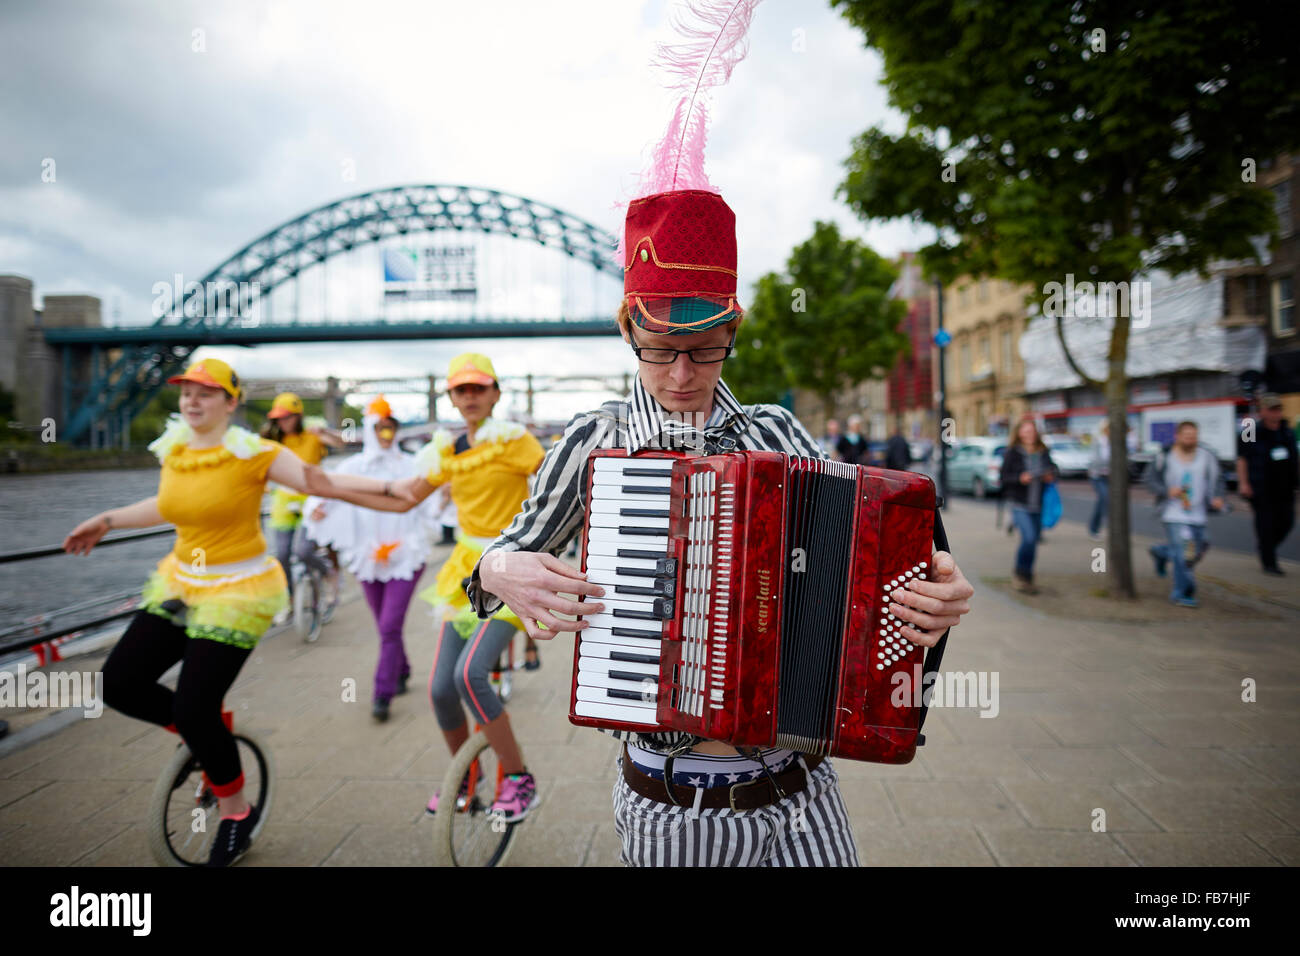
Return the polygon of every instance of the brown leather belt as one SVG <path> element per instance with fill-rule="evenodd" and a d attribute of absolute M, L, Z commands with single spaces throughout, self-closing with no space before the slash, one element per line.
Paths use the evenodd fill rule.
<path fill-rule="evenodd" d="M 807 775 L 797 758 L 789 768 L 773 776 L 779 791 L 773 788 L 772 781 L 766 775 L 753 781 L 702 789 L 702 796 L 698 805 L 700 809 L 715 809 L 728 808 L 734 811 L 743 811 L 757 809 L 775 804 L 781 799 L 801 792 L 807 787 Z M 623 776 L 630 789 L 641 796 L 665 804 L 689 807 L 696 806 L 697 788 L 674 784 L 670 795 L 664 781 L 649 776 L 634 765 L 624 744 L 622 759 Z M 825 758 L 820 756 L 802 755 L 810 774 Z"/>

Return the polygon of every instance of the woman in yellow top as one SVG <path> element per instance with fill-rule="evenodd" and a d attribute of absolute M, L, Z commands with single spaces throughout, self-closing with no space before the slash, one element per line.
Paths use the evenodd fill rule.
<path fill-rule="evenodd" d="M 537 803 L 536 781 L 525 767 L 507 715 L 487 679 L 491 668 L 522 622 L 505 606 L 485 622 L 478 619 L 461 585 L 485 549 L 514 518 L 529 493 L 529 480 L 545 456 L 540 443 L 520 425 L 490 418 L 501 395 L 492 362 L 482 354 L 466 353 L 452 359 L 447 382 L 451 401 L 466 421 L 467 433 L 456 440 L 442 429 L 418 456 L 422 476 L 395 483 L 392 490 L 405 500 L 399 502 L 372 495 L 349 496 L 347 500 L 389 510 L 406 510 L 446 483 L 458 514 L 457 545 L 432 586 L 419 595 L 442 610 L 439 642 L 430 676 L 430 695 L 437 720 L 450 750 L 454 754 L 470 735 L 462 701 L 470 707 L 497 755 L 506 777 L 491 809 L 509 823 L 522 819 Z M 440 794 L 435 793 L 426 808 L 429 813 L 437 812 Z"/>
<path fill-rule="evenodd" d="M 158 494 L 131 505 L 106 511 L 79 524 L 64 540 L 66 552 L 87 554 L 109 529 L 146 527 L 167 522 L 176 526 L 178 540 L 145 585 L 142 605 L 103 666 L 103 701 L 121 712 L 178 732 L 202 765 L 218 799 L 221 822 L 210 854 L 210 866 L 229 865 L 243 853 L 260 812 L 243 795 L 244 780 L 235 741 L 221 717 L 222 699 L 275 614 L 287 606 L 286 580 L 281 565 L 268 552 L 260 527 L 261 501 L 268 479 L 309 494 L 339 498 L 344 487 L 391 495 L 390 483 L 353 476 L 336 483 L 318 467 L 308 465 L 283 446 L 230 423 L 240 395 L 237 376 L 225 362 L 205 358 L 168 382 L 181 385 L 180 416 L 174 416 L 163 435 L 149 446 L 163 463 Z M 178 660 L 183 661 L 175 692 L 157 681 Z"/>
<path fill-rule="evenodd" d="M 318 465 L 328 453 L 327 447 L 338 448 L 343 446 L 341 439 L 324 430 L 303 428 L 303 402 L 295 393 L 286 392 L 276 396 L 261 432 L 262 436 L 282 444 L 308 465 Z M 274 535 L 275 555 L 285 570 L 290 600 L 293 592 L 293 580 L 289 573 L 291 554 L 295 553 L 294 540 L 302 520 L 302 509 L 307 496 L 277 484 L 273 491 L 269 523 Z M 305 532 L 298 540 L 296 554 L 304 565 L 322 574 L 331 588 L 337 588 L 337 570 L 316 556 L 316 545 Z"/>

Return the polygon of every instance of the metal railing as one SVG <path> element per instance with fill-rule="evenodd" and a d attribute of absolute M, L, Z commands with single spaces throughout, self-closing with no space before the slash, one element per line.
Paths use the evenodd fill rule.
<path fill-rule="evenodd" d="M 95 630 L 131 616 L 138 610 L 141 588 L 101 596 L 32 616 L 0 630 L 0 655 L 37 648 L 39 657 L 48 655 L 52 659 L 58 659 L 56 644 L 83 632 Z M 175 527 L 134 530 L 104 537 L 95 545 L 95 549 L 175 534 Z M 66 554 L 62 545 L 52 545 L 0 553 L 0 565 Z M 64 623 L 70 616 L 105 607 L 112 609 L 87 620 Z M 43 654 L 39 652 L 40 646 L 49 644 L 49 648 Z M 270 514 L 264 511 L 260 517 L 264 519 Z"/>

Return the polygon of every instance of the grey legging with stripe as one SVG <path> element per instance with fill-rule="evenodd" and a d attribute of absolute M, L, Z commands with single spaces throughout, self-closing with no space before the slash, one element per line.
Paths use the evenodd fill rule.
<path fill-rule="evenodd" d="M 487 677 L 517 629 L 511 624 L 498 618 L 480 622 L 467 640 L 448 621 L 442 624 L 438 646 L 430 676 L 430 697 L 438 724 L 443 731 L 456 730 L 465 724 L 465 713 L 461 706 L 462 700 L 467 704 L 480 724 L 486 724 L 503 713 L 503 707 Z"/>

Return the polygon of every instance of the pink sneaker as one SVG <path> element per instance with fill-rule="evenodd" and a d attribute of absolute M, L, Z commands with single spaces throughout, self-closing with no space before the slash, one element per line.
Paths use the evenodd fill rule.
<path fill-rule="evenodd" d="M 507 823 L 515 823 L 521 821 L 540 802 L 534 777 L 529 773 L 524 773 L 506 776 L 503 781 L 497 798 L 490 809 L 489 814 L 500 814 L 502 820 Z"/>

